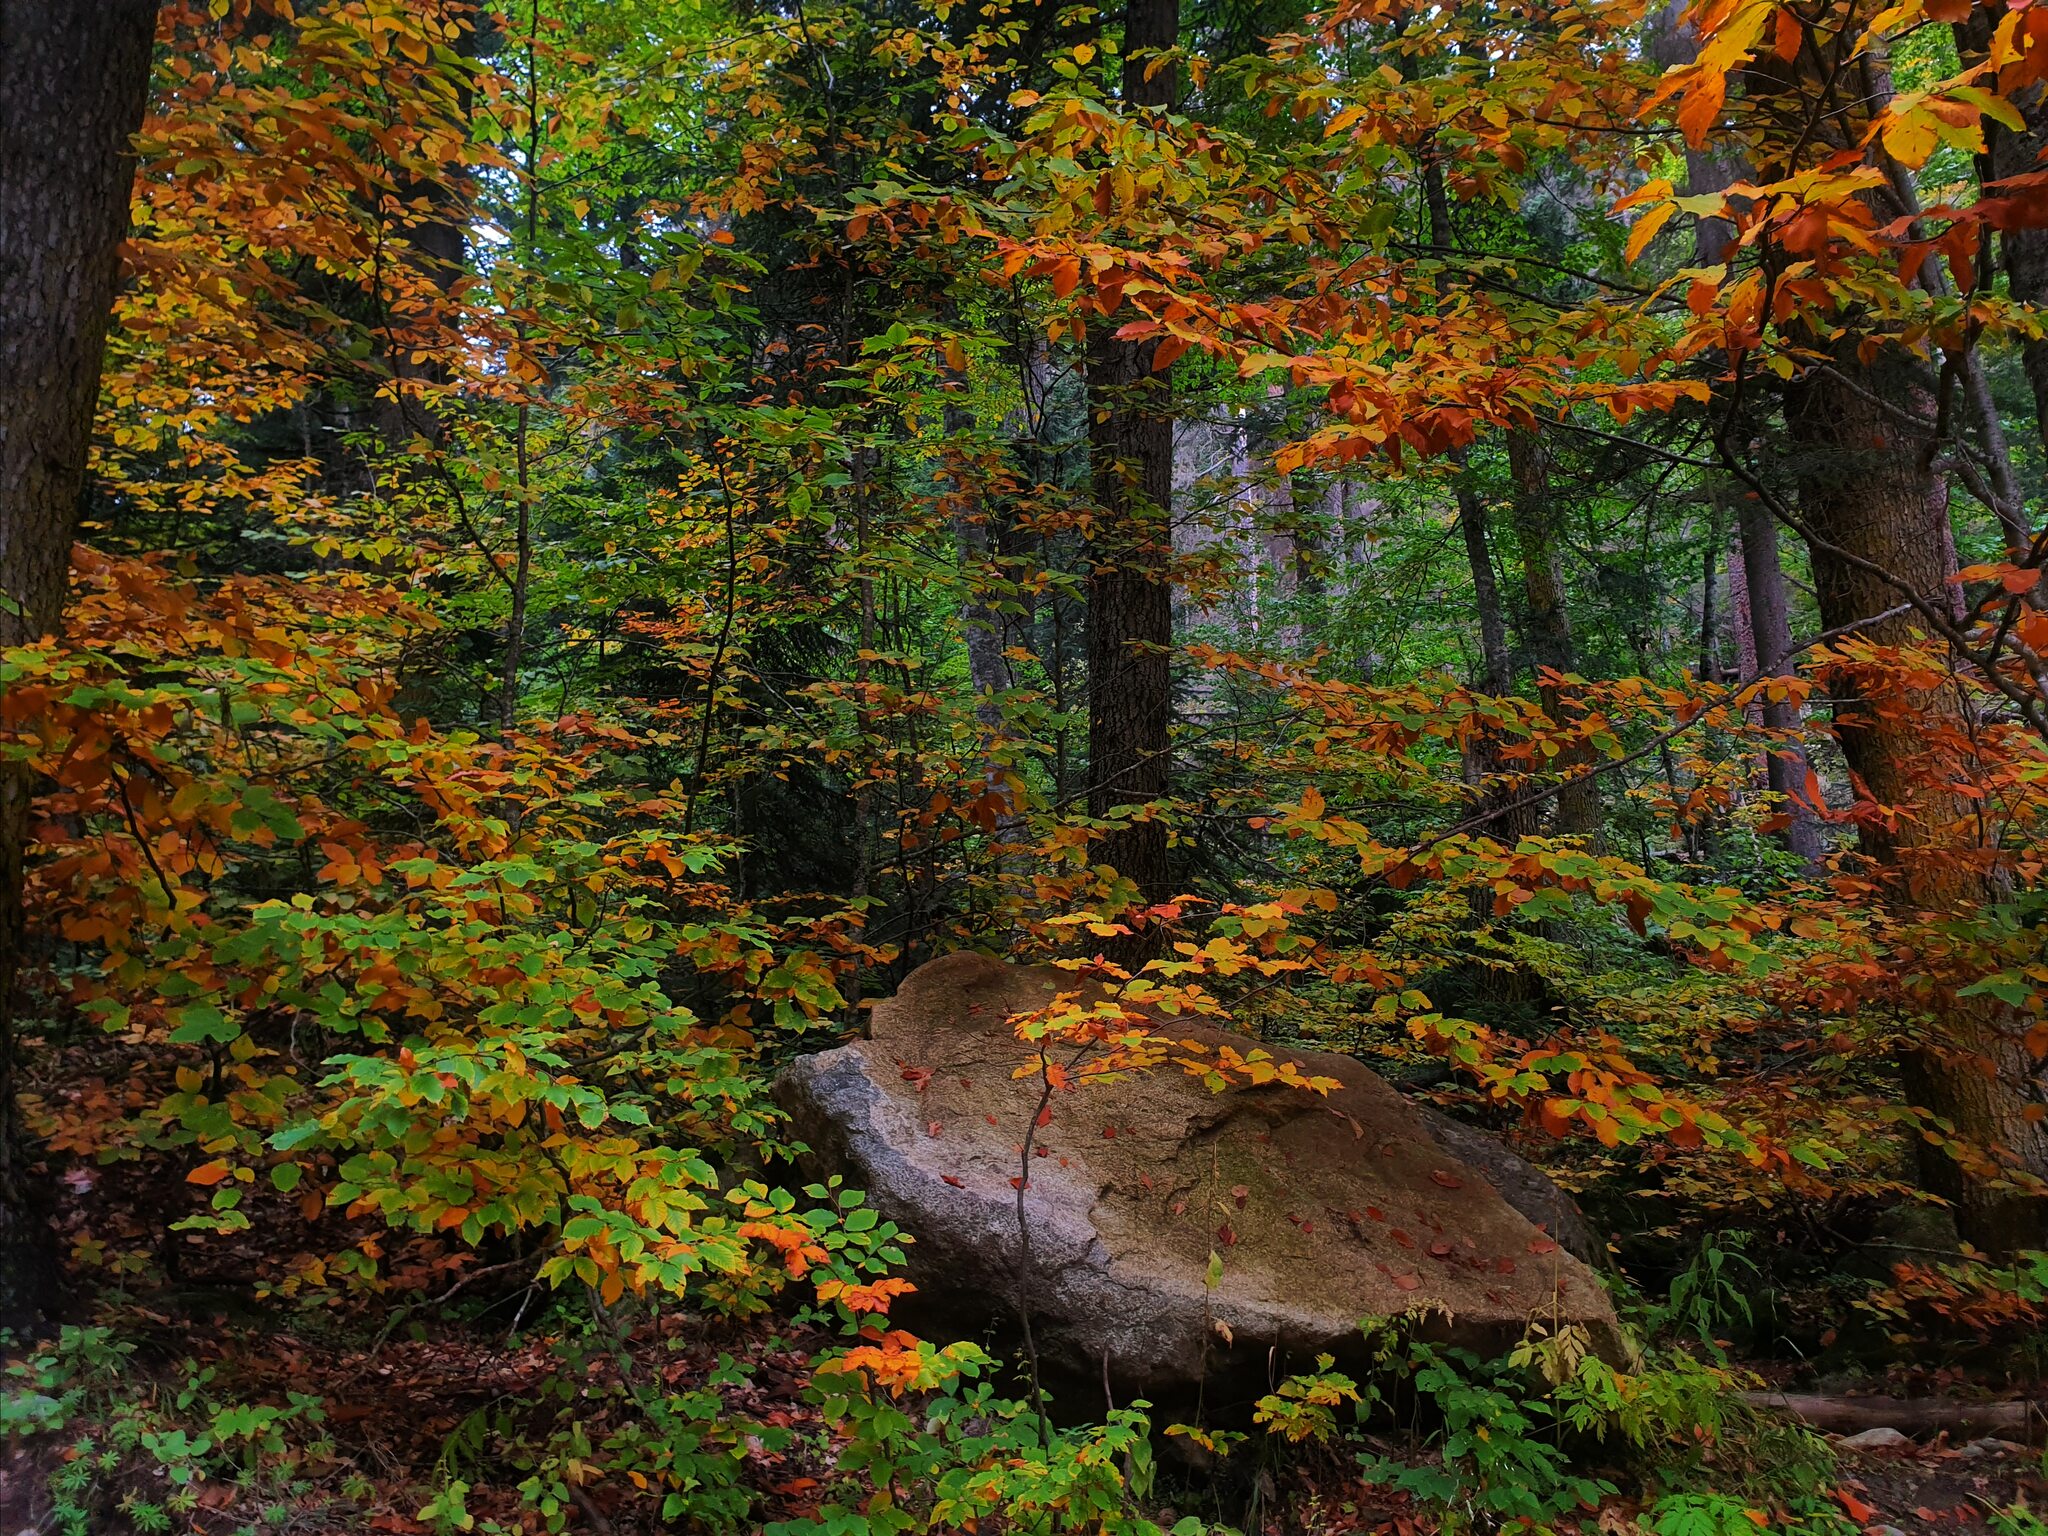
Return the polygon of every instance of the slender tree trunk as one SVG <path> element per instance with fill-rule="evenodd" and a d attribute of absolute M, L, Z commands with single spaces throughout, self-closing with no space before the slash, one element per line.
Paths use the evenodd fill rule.
<path fill-rule="evenodd" d="M 964 583 L 960 617 L 977 722 L 991 737 L 1003 728 L 999 695 L 1013 686 L 1005 643 L 1005 619 L 990 591 L 993 555 L 985 508 L 974 505 L 969 466 L 964 452 L 956 450 L 951 458 L 954 504 L 950 520 Z M 965 430 L 965 412 L 949 406 L 946 413 L 949 437 Z"/>
<path fill-rule="evenodd" d="M 1001 747 L 1007 729 L 999 696 L 1015 685 L 1005 641 L 1010 622 L 990 591 L 992 582 L 1008 583 L 995 563 L 989 524 L 993 509 L 979 489 L 982 481 L 962 441 L 971 423 L 965 407 L 948 403 L 943 415 L 949 444 L 946 458 L 951 522 L 962 574 L 961 623 L 983 759 L 983 782 L 987 792 L 1003 795 L 1009 807 L 997 817 L 992 840 L 997 871 L 1020 877 L 1029 873 L 1026 861 L 1020 857 L 1022 825 L 1016 776 L 1003 762 Z M 1021 413 L 1008 424 L 1018 435 L 1029 429 Z"/>
<path fill-rule="evenodd" d="M 380 297 L 384 311 L 383 360 L 391 381 L 378 406 L 381 433 L 392 447 L 401 448 L 416 436 L 438 445 L 444 428 L 434 397 L 451 378 L 446 349 L 460 344 L 460 319 L 449 311 L 468 269 L 467 246 L 471 196 L 468 177 L 451 166 L 438 176 L 402 179 L 394 192 L 405 213 L 387 229 L 387 237 L 402 236 L 399 257 L 403 270 Z M 482 41 L 478 23 L 460 27 L 454 51 L 467 60 L 478 57 Z M 475 94 L 465 85 L 459 87 L 457 114 L 466 124 Z M 456 13 L 448 0 L 418 0 L 444 21 Z"/>
<path fill-rule="evenodd" d="M 1120 808 L 1161 799 L 1168 793 L 1170 761 L 1172 598 L 1170 579 L 1173 434 L 1170 377 L 1154 367 L 1155 344 L 1116 339 L 1114 322 L 1104 320 L 1090 332 L 1087 387 L 1093 493 L 1101 516 L 1089 581 L 1089 811 L 1106 818 Z M 1178 0 L 1128 0 L 1125 13 L 1123 92 L 1126 108 L 1163 107 L 1173 98 L 1175 71 L 1154 56 L 1178 43 Z M 1127 821 L 1101 839 L 1100 855 L 1154 901 L 1170 894 L 1166 827 L 1158 821 Z"/>
<path fill-rule="evenodd" d="M 2020 113 L 2025 127 L 2019 132 L 1986 118 L 1984 124 L 1987 148 L 1977 163 L 1981 180 L 1990 183 L 2038 171 L 2042 152 L 2048 149 L 2048 88 L 2037 81 L 2005 94 L 2004 99 Z M 2034 308 L 2048 303 L 2048 228 L 2032 225 L 2002 231 L 1999 242 L 2011 298 Z M 1997 1 L 1976 7 L 1953 29 L 1961 62 L 1967 65 L 1982 62 L 2008 8 Z M 2034 396 L 2037 432 L 2048 447 L 2048 339 L 2029 339 L 2022 344 L 2022 362 Z M 1986 190 L 1996 196 L 1995 186 Z"/>
<path fill-rule="evenodd" d="M 1459 521 L 1474 591 L 1474 604 L 1480 632 L 1481 674 L 1475 681 L 1482 691 L 1499 697 L 1512 689 L 1512 669 L 1505 618 L 1490 549 L 1489 510 L 1462 464 L 1456 473 L 1455 490 Z"/>
<path fill-rule="evenodd" d="M 1759 676 L 1759 662 L 1750 597 L 1739 532 L 1731 532 L 1727 539 L 1725 555 L 1728 577 L 1728 626 L 1736 654 L 1736 675 L 1739 685 L 1748 685 Z M 1747 715 L 1754 721 L 1761 722 L 1761 711 L 1752 706 Z"/>
<path fill-rule="evenodd" d="M 1522 561 L 1527 622 L 1526 642 L 1539 674 L 1539 696 L 1548 715 L 1561 725 L 1566 721 L 1563 690 L 1541 679 L 1541 668 L 1567 674 L 1575 669 L 1575 649 L 1568 615 L 1562 552 L 1551 491 L 1548 452 L 1537 432 L 1523 429 L 1508 433 L 1508 454 L 1513 485 L 1511 509 Z M 1597 782 L 1583 779 L 1556 794 L 1552 828 L 1561 835 L 1596 836 L 1600 829 L 1600 803 Z M 1555 766 L 1570 774 L 1590 761 L 1582 750 L 1560 754 Z"/>
<path fill-rule="evenodd" d="M 1763 503 L 1747 496 L 1737 503 L 1738 534 L 1751 619 L 1752 646 L 1759 675 L 1786 676 L 1792 644 L 1786 581 L 1781 563 L 1777 523 Z M 1807 766 L 1803 753 L 1794 745 L 1780 745 L 1765 755 L 1767 787 L 1780 797 L 1790 820 L 1781 832 L 1785 848 L 1810 867 L 1818 863 L 1824 851 L 1819 819 L 1797 797 L 1805 793 Z M 1766 700 L 1760 705 L 1763 724 L 1774 732 L 1797 732 L 1801 726 L 1799 708 L 1787 699 Z"/>
<path fill-rule="evenodd" d="M 1824 625 L 1864 624 L 1858 634 L 1879 644 L 1906 644 L 1916 629 L 1910 615 L 1864 623 L 1898 605 L 1899 591 L 1858 562 L 1867 562 L 1931 599 L 1944 591 L 1944 541 L 1934 523 L 1924 443 L 1911 440 L 1874 399 L 1903 397 L 1895 382 L 1859 362 L 1852 340 L 1838 347 L 1831 372 L 1811 371 L 1786 391 L 1786 420 L 1794 451 L 1801 509 L 1813 536 L 1812 565 Z M 1893 881 L 1889 899 L 1905 910 L 1965 914 L 2000 896 L 1973 864 L 1983 839 L 1975 804 L 1946 787 L 1958 774 L 1935 759 L 1933 742 L 1968 730 L 1959 693 L 1944 685 L 1909 696 L 1904 711 L 1885 708 L 1845 688 L 1837 693 L 1837 729 L 1848 764 L 1871 799 L 1895 811 L 1888 825 L 1866 820 L 1859 830 L 1864 851 Z M 1911 1101 L 1949 1123 L 1966 1148 L 2009 1158 L 2029 1174 L 2048 1177 L 2048 1126 L 2028 1117 L 2035 1106 L 2031 1059 L 2022 1042 L 2028 1021 L 1994 1000 L 1950 998 L 1934 1005 L 1928 1034 L 1904 1052 L 1900 1068 Z M 2048 1238 L 2048 1203 L 2005 1187 L 1940 1146 L 1920 1146 L 1923 1182 L 1954 1204 L 1962 1236 L 1991 1252 L 2040 1247 Z"/>
<path fill-rule="evenodd" d="M 0 595 L 0 646 L 28 645 L 60 629 L 72 546 L 79 523 L 105 341 L 119 278 L 118 247 L 128 228 L 134 160 L 130 144 L 144 111 L 157 6 L 153 0 L 0 0 Z M 24 888 L 32 783 L 19 763 L 0 764 L 0 1326 L 27 1333 L 50 1315 L 57 1299 L 54 1247 L 39 1213 L 16 1123 L 16 1024 L 22 1013 L 20 982 L 27 941 Z"/>
<path fill-rule="evenodd" d="M 1786 584 L 1780 557 L 1777 524 L 1765 505 L 1745 495 L 1736 502 L 1737 540 L 1750 617 L 1749 646 L 1755 658 L 1750 667 L 1773 676 L 1786 675 L 1792 645 Z M 1818 818 L 1793 796 L 1804 792 L 1807 764 L 1803 753 L 1793 746 L 1780 746 L 1765 754 L 1766 786 L 1777 795 L 1790 819 L 1780 833 L 1783 846 L 1809 867 L 1817 865 L 1825 850 Z M 1697 55 L 1697 39 L 1682 21 L 1683 0 L 1674 0 L 1659 15 L 1652 37 L 1651 53 L 1663 67 L 1691 62 Z M 1723 191 L 1748 175 L 1748 165 L 1705 149 L 1686 150 L 1688 194 Z M 1723 262 L 1735 228 L 1724 218 L 1701 219 L 1695 229 L 1695 262 L 1703 267 Z M 1762 722 L 1773 731 L 1796 732 L 1801 724 L 1799 708 L 1787 700 L 1765 701 L 1760 710 Z M 1731 581 L 1738 562 L 1731 560 Z"/>
<path fill-rule="evenodd" d="M 1504 696 L 1512 686 L 1512 671 L 1500 594 L 1491 559 L 1488 510 L 1470 476 L 1462 448 L 1455 455 L 1454 486 L 1460 524 L 1474 590 L 1474 603 L 1480 630 L 1483 675 L 1476 681 L 1484 692 Z M 1454 249 L 1456 243 L 1438 145 L 1433 136 L 1423 151 L 1423 181 L 1431 243 L 1444 253 Z"/>
<path fill-rule="evenodd" d="M 514 440 L 517 506 L 514 510 L 514 540 L 500 677 L 499 710 L 501 730 L 509 734 L 518 721 L 532 572 L 534 496 L 530 385 L 522 383 L 522 396 L 516 409 Z M 540 142 L 545 116 L 539 111 L 537 61 L 540 0 L 532 0 L 525 49 L 527 135 L 522 169 L 524 229 L 521 317 L 516 326 L 517 344 L 523 353 L 529 339 L 533 278 L 539 259 Z"/>
<path fill-rule="evenodd" d="M 1475 613 L 1480 630 L 1481 670 L 1474 683 L 1483 693 L 1504 696 L 1513 688 L 1513 672 L 1501 595 L 1492 560 L 1489 508 L 1473 479 L 1462 449 L 1454 455 L 1453 483 L 1461 533 L 1473 586 Z M 1433 137 L 1423 152 L 1423 182 L 1431 243 L 1444 253 L 1456 249 L 1456 242 L 1439 149 Z M 1541 827 L 1541 807 L 1532 805 L 1501 810 L 1517 793 L 1505 785 L 1484 791 L 1478 810 L 1489 812 L 1483 824 L 1492 835 L 1510 844 Z M 1463 767 L 1467 783 L 1481 785 L 1501 768 L 1498 743 L 1482 736 L 1465 749 Z M 1482 924 L 1490 919 L 1490 902 L 1475 896 L 1474 919 Z M 1486 971 L 1481 984 L 1498 992 L 1508 978 Z"/>
<path fill-rule="evenodd" d="M 1697 677 L 1700 682 L 1720 681 L 1720 670 L 1715 595 L 1720 536 L 1720 529 L 1714 525 L 1702 556 L 1702 598 Z"/>

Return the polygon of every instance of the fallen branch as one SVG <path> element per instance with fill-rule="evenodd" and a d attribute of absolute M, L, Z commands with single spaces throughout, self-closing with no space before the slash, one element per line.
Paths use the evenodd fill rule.
<path fill-rule="evenodd" d="M 2048 1411 L 2036 1400 L 1972 1401 L 1940 1398 L 1842 1397 L 1819 1394 L 1791 1394 L 1767 1391 L 1751 1391 L 1740 1394 L 1752 1407 L 1794 1416 L 1816 1430 L 1847 1435 L 1886 1426 L 1911 1436 L 1926 1437 L 1945 1430 L 1953 1436 L 1973 1437 L 1994 1436 L 2034 1445 L 2048 1439 Z"/>

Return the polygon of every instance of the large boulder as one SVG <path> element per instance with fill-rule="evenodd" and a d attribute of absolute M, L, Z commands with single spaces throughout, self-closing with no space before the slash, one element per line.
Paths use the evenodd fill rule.
<path fill-rule="evenodd" d="M 1491 1354 L 1511 1346 L 1531 1324 L 1583 1326 L 1597 1351 L 1618 1360 L 1624 1345 L 1603 1286 L 1559 1240 L 1530 1219 L 1578 1214 L 1558 1189 L 1491 1139 L 1411 1104 L 1351 1057 L 1274 1048 L 1273 1056 L 1343 1084 L 1325 1097 L 1294 1086 L 1232 1086 L 1217 1094 L 1173 1062 L 1119 1081 L 1086 1083 L 1053 1097 L 1051 1120 L 1037 1129 L 1023 1204 L 1029 1230 L 1030 1273 L 1021 1273 L 1017 1185 L 1024 1142 L 1040 1100 L 1042 1080 L 1014 1076 L 1033 1056 L 1009 1021 L 1075 986 L 1071 975 L 960 952 L 922 966 L 873 1014 L 871 1038 L 793 1061 L 775 1087 L 818 1172 L 838 1171 L 914 1236 L 907 1273 L 920 1289 L 907 1314 L 925 1328 L 1007 1329 L 1025 1297 L 1046 1366 L 1124 1399 L 1180 1400 L 1199 1387 L 1212 1404 L 1309 1364 L 1319 1352 L 1363 1364 L 1360 1320 L 1415 1313 L 1425 1333 Z M 1254 1043 L 1203 1022 L 1166 1018 L 1156 1028 L 1177 1038 L 1247 1050 Z"/>

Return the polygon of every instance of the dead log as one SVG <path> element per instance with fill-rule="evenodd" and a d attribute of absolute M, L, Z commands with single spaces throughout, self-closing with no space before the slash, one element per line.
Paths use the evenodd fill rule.
<path fill-rule="evenodd" d="M 1922 1439 L 1946 1431 L 1953 1440 L 1991 1436 L 2033 1445 L 2048 1440 L 2048 1406 L 2033 1398 L 1978 1401 L 1940 1398 L 1849 1397 L 1822 1394 L 1751 1391 L 1740 1394 L 1753 1407 L 1795 1416 L 1814 1429 L 1836 1434 L 1851 1434 L 1885 1426 Z"/>

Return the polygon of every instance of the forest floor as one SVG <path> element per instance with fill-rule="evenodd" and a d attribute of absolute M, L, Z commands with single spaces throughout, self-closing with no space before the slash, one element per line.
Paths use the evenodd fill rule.
<path fill-rule="evenodd" d="M 482 1443 L 517 1444 L 571 1399 L 592 1443 L 633 1415 L 636 1394 L 715 1392 L 753 1529 L 816 1514 L 837 1449 L 807 1391 L 811 1359 L 831 1339 L 769 1318 L 744 1324 L 673 1314 L 612 1339 L 565 1339 L 544 1315 L 527 1318 L 524 1334 L 507 1326 L 528 1302 L 543 1312 L 545 1299 L 519 1290 L 488 1302 L 464 1321 L 436 1318 L 351 1344 L 346 1327 L 319 1315 L 252 1315 L 245 1300 L 190 1291 L 122 1304 L 113 1324 L 123 1337 L 142 1339 L 120 1382 L 101 1381 L 98 1392 L 164 1408 L 190 1401 L 282 1403 L 294 1392 L 321 1399 L 319 1429 L 286 1459 L 244 1479 L 218 1475 L 196 1479 L 184 1529 L 215 1533 L 428 1532 L 444 1528 L 420 1516 L 424 1500 L 453 1476 L 472 1481 L 468 1514 L 516 1530 L 533 1516 L 515 1481 L 491 1466 Z M 1997 1511 L 2048 1507 L 2041 1451 L 1990 1437 L 1957 1443 L 1945 1435 L 1872 1449 L 1836 1441 L 1835 1499 L 1849 1523 L 1872 1536 L 1917 1536 L 1936 1531 L 2016 1533 Z M 1208 1477 L 1167 1461 L 1146 1513 L 1165 1527 L 1189 1513 L 1268 1536 L 1337 1536 L 1358 1531 L 1410 1536 L 1440 1528 L 1439 1516 L 1361 1477 L 1353 1449 L 1307 1447 L 1274 1448 L 1256 1468 Z M 80 1511 L 100 1511 L 83 1528 L 112 1536 L 166 1529 L 123 1513 L 137 1504 L 160 1508 L 177 1477 L 176 1458 L 125 1457 L 104 1466 L 69 1432 L 13 1440 L 0 1450 L 0 1536 L 78 1529 Z M 586 1475 L 571 1458 L 557 1466 L 570 1490 L 563 1528 L 611 1536 L 653 1527 L 621 1503 L 633 1490 Z M 1585 1515 L 1581 1529 L 1610 1536 L 1642 1531 L 1624 1469 L 1591 1467 L 1624 1490 Z M 1420 1443 L 1375 1433 L 1363 1448 L 1411 1464 L 1431 1458 Z M 101 1449 L 121 1437 L 102 1428 Z"/>

